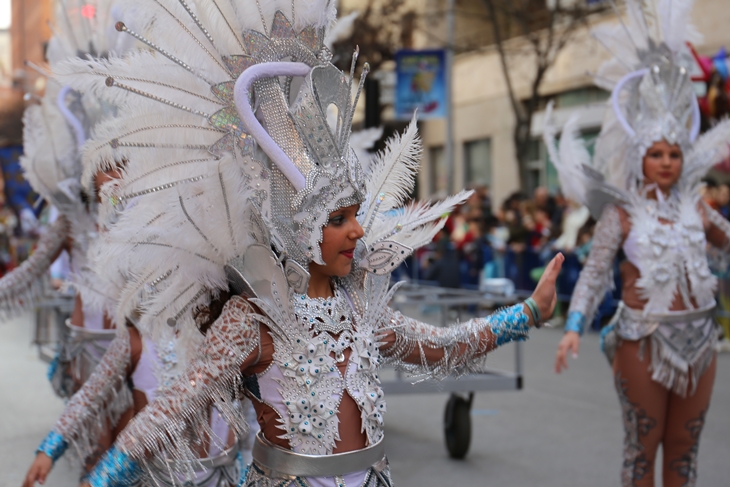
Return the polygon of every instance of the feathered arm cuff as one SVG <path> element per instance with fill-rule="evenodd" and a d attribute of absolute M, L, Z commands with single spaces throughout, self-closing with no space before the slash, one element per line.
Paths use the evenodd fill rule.
<path fill-rule="evenodd" d="M 66 218 L 62 216 L 40 237 L 35 252 L 17 268 L 0 279 L 0 315 L 7 319 L 30 309 L 37 303 L 42 291 L 42 276 L 59 254 L 70 229 L 70 224 Z"/>
<path fill-rule="evenodd" d="M 237 400 L 236 391 L 241 390 L 241 371 L 258 360 L 260 349 L 259 326 L 251 307 L 244 298 L 234 296 L 226 304 L 221 315 L 207 332 L 205 340 L 195 358 L 174 382 L 159 392 L 156 399 L 134 418 L 118 437 L 115 446 L 115 454 L 123 459 L 122 466 L 133 465 L 147 476 L 154 478 L 154 469 L 150 468 L 154 457 L 172 460 L 176 474 L 183 478 L 194 480 L 194 467 L 199 458 L 198 447 L 208 439 L 225 447 L 226 438 L 219 438 L 210 427 L 209 412 L 213 404 L 240 439 L 248 431 L 245 418 Z M 104 478 L 104 469 L 113 468 L 112 463 L 96 466 L 91 478 Z M 108 457 L 110 462 L 117 459 Z"/>
<path fill-rule="evenodd" d="M 425 375 L 429 378 L 442 379 L 452 375 L 457 376 L 480 371 L 487 352 L 512 341 L 526 340 L 528 334 L 530 321 L 523 304 L 518 304 L 498 311 L 484 318 L 473 319 L 465 323 L 444 328 L 435 327 L 404 316 L 399 312 L 389 310 L 390 316 L 389 324 L 381 331 L 381 354 L 387 362 L 410 373 Z"/>
<path fill-rule="evenodd" d="M 47 453 L 46 446 L 60 444 L 55 438 L 73 446 L 83 462 L 95 451 L 100 435 L 109 424 L 116 425 L 122 414 L 133 405 L 132 395 L 128 383 L 128 375 L 130 363 L 130 347 L 128 331 L 123 330 L 112 342 L 94 372 L 81 388 L 69 401 L 52 431 L 38 450 Z M 47 451 L 58 452 L 59 457 L 64 451 L 58 447 Z"/>
<path fill-rule="evenodd" d="M 608 206 L 604 211 L 596 227 L 592 241 L 591 251 L 581 272 L 571 300 L 565 331 L 574 331 L 582 334 L 586 321 L 592 319 L 606 292 L 613 288 L 613 262 L 623 239 L 623 234 L 618 209 L 614 206 Z"/>

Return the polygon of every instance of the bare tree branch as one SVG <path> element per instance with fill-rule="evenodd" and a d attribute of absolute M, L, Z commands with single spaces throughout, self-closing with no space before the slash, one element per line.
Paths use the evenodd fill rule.
<path fill-rule="evenodd" d="M 553 8 L 547 8 L 545 0 L 482 0 L 490 15 L 490 23 L 494 32 L 495 46 L 499 55 L 510 101 L 516 120 L 513 135 L 516 156 L 520 167 L 520 176 L 523 188 L 526 181 L 526 164 L 531 142 L 530 131 L 534 114 L 540 109 L 541 95 L 541 88 L 547 74 L 556 61 L 562 50 L 568 45 L 579 28 L 588 24 L 588 16 L 598 11 L 596 9 L 578 5 L 563 7 L 561 0 L 557 0 Z M 510 62 L 521 55 L 524 60 L 525 55 L 529 55 L 532 62 L 532 72 L 529 79 L 530 94 L 523 101 L 516 92 Z M 522 45 L 510 51 L 506 44 L 512 37 L 521 37 L 524 41 Z M 509 37 L 505 36 L 503 29 L 509 25 Z M 510 27 L 517 27 L 517 32 L 512 31 Z"/>

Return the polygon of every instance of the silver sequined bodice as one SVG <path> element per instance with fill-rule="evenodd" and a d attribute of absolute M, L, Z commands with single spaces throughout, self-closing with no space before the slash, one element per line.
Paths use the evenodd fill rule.
<path fill-rule="evenodd" d="M 338 439 L 338 407 L 346 391 L 354 400 L 361 412 L 362 428 L 367 434 L 369 444 L 374 444 L 382 438 L 383 414 L 386 408 L 382 390 L 376 373 L 380 358 L 374 327 L 365 323 L 356 323 L 353 318 L 353 311 L 344 293 L 337 289 L 333 298 L 319 299 L 298 295 L 293 301 L 298 327 L 289 327 L 288 340 L 277 340 L 278 333 L 274 333 L 274 361 L 257 379 L 262 401 L 274 409 L 281 418 L 282 437 L 289 441 L 294 451 L 307 454 L 331 454 Z M 337 365 L 346 360 L 347 364 L 343 375 Z"/>

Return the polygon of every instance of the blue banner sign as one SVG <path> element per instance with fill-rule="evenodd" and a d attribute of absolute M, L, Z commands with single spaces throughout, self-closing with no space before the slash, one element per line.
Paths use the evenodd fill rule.
<path fill-rule="evenodd" d="M 419 119 L 442 118 L 446 116 L 446 55 L 444 50 L 424 50 L 420 51 L 406 50 L 396 52 L 397 74 L 397 79 L 395 103 L 396 118 L 406 120 L 411 119 L 414 111 L 418 110 Z"/>

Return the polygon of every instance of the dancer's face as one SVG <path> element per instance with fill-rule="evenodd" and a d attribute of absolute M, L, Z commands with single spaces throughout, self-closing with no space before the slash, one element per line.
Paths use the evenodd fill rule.
<path fill-rule="evenodd" d="M 683 158 L 681 149 L 678 144 L 671 145 L 665 141 L 661 140 L 653 144 L 647 151 L 643 159 L 643 171 L 646 184 L 656 183 L 660 190 L 667 193 L 679 179 L 681 175 Z"/>
<path fill-rule="evenodd" d="M 115 179 L 121 179 L 122 175 L 120 169 L 114 169 L 109 171 L 99 172 L 95 174 L 94 181 L 94 185 L 98 202 L 102 201 L 101 200 L 100 189 L 106 183 Z"/>
<path fill-rule="evenodd" d="M 323 239 L 320 246 L 324 267 L 315 263 L 310 263 L 310 272 L 323 274 L 332 277 L 344 277 L 350 273 L 356 243 L 365 234 L 356 217 L 360 205 L 352 205 L 338 210 L 330 214 L 328 222 L 323 229 Z"/>

